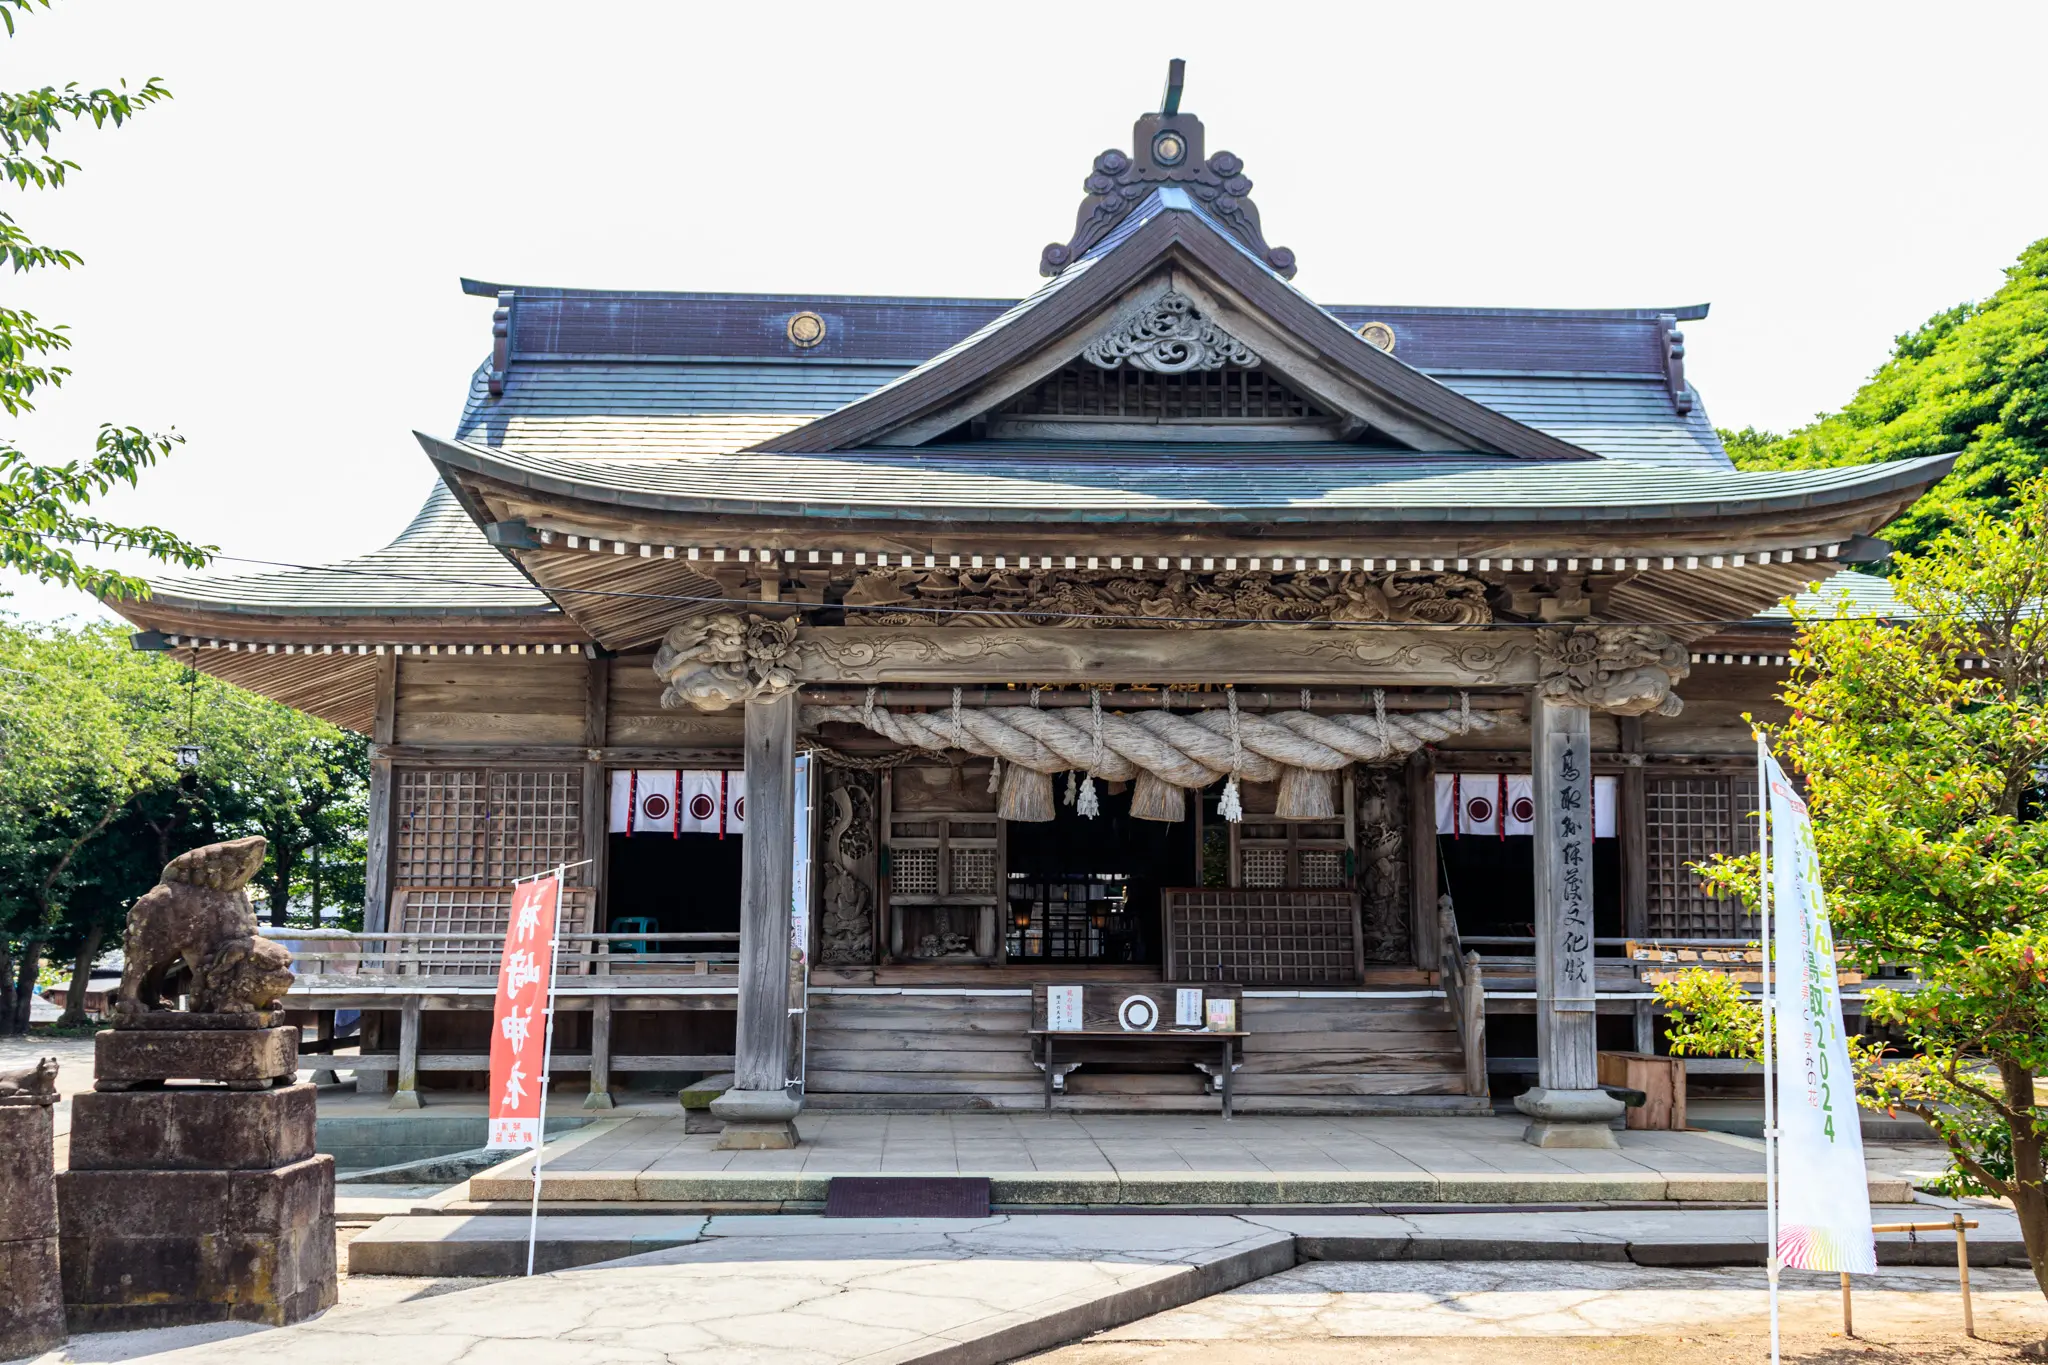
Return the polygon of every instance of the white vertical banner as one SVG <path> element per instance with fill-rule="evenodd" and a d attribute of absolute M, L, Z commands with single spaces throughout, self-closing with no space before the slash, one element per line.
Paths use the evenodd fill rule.
<path fill-rule="evenodd" d="M 1782 1265 L 1804 1269 L 1874 1274 L 1877 1268 L 1854 1078 L 1849 1061 L 1832 936 L 1810 816 L 1802 796 L 1769 751 L 1763 754 L 1770 824 L 1768 878 L 1773 927 L 1776 1111 L 1779 1153 L 1777 1253 Z"/>
<path fill-rule="evenodd" d="M 808 984 L 810 961 L 813 801 L 812 785 L 814 758 L 809 754 L 798 754 L 793 761 L 793 807 L 792 888 L 790 953 L 792 1012 L 799 1032 L 794 1055 L 794 1071 L 787 1082 L 801 1088 L 807 1073 L 808 1027 Z"/>

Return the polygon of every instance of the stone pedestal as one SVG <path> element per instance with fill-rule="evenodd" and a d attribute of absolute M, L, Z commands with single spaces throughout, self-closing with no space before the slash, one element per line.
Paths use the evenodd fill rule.
<path fill-rule="evenodd" d="M 788 1090 L 762 1091 L 733 1089 L 725 1092 L 711 1102 L 711 1113 L 724 1123 L 716 1148 L 723 1150 L 778 1150 L 796 1147 L 800 1141 L 793 1121 L 802 1105 Z"/>
<path fill-rule="evenodd" d="M 296 1071 L 297 1030 L 293 1028 L 185 1029 L 160 1026 L 104 1031 L 98 1037 L 96 1092 L 74 1097 L 70 1168 L 57 1181 L 64 1302 L 73 1331 L 128 1330 L 226 1320 L 288 1325 L 331 1306 L 337 1299 L 332 1158 L 314 1154 L 316 1088 L 308 1083 L 271 1088 L 272 1078 Z M 208 1084 L 167 1085 L 172 1080 L 197 1080 Z"/>
<path fill-rule="evenodd" d="M 1612 1150 L 1619 1145 L 1610 1123 L 1624 1114 L 1625 1104 L 1602 1090 L 1561 1090 L 1536 1087 L 1515 1098 L 1516 1107 L 1531 1118 L 1523 1139 L 1538 1147 Z"/>
<path fill-rule="evenodd" d="M 66 1340 L 66 1321 L 59 1271 L 58 1219 L 54 1180 L 51 1106 L 35 1098 L 19 1102 L 0 1099 L 0 1359 L 35 1356 Z"/>

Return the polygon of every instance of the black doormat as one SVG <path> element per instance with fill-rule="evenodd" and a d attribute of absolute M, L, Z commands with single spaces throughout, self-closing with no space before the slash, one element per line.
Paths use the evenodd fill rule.
<path fill-rule="evenodd" d="M 990 1180 L 986 1177 L 832 1177 L 829 1182 L 824 1216 L 828 1218 L 987 1218 L 990 1211 Z"/>

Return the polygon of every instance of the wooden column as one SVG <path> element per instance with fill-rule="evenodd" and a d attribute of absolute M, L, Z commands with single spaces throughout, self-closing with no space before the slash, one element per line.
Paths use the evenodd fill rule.
<path fill-rule="evenodd" d="M 797 694 L 793 691 L 745 703 L 745 769 L 747 781 L 747 821 L 742 850 L 741 931 L 735 1050 L 735 1087 L 713 1103 L 713 1113 L 728 1123 L 720 1146 L 786 1146 L 795 1144 L 793 1121 L 801 1103 L 789 1093 L 790 979 L 795 821 L 793 764 Z"/>
<path fill-rule="evenodd" d="M 604 656 L 587 660 L 584 733 L 583 738 L 586 760 L 583 766 L 581 797 L 582 857 L 588 860 L 582 884 L 592 888 L 590 931 L 603 933 L 609 926 L 606 867 L 609 844 L 608 813 L 608 772 L 597 756 L 609 740 L 609 687 L 612 661 Z"/>
<path fill-rule="evenodd" d="M 1594 812 L 1589 709 L 1538 696 L 1531 699 L 1532 761 L 1535 813 L 1535 944 L 1538 1087 L 1517 1099 L 1517 1107 L 1534 1118 L 1525 1137 L 1545 1147 L 1615 1147 L 1606 1121 L 1621 1112 L 1622 1105 L 1598 1089 L 1594 965 L 1593 824 Z"/>
<path fill-rule="evenodd" d="M 372 761 L 367 806 L 364 930 L 371 933 L 394 930 L 389 918 L 391 892 L 393 807 L 395 796 L 391 761 L 381 753 L 394 740 L 398 660 L 395 654 L 377 658 L 377 700 L 372 732 Z"/>
<path fill-rule="evenodd" d="M 1437 903 L 1439 896 L 1434 760 L 1427 749 L 1420 749 L 1410 755 L 1406 767 L 1408 819 L 1409 868 L 1411 892 L 1411 951 L 1414 964 L 1426 970 L 1436 970 L 1441 932 Z"/>
<path fill-rule="evenodd" d="M 1643 765 L 1642 721 L 1640 717 L 1621 717 L 1619 723 L 1621 746 L 1628 762 L 1619 782 L 1618 819 L 1620 846 L 1623 929 L 1625 936 L 1639 939 L 1648 935 L 1648 920 L 1646 776 Z"/>
<path fill-rule="evenodd" d="M 606 995 L 592 997 L 589 1092 L 583 1107 L 587 1109 L 610 1109 L 614 1107 L 609 1081 L 611 1049 L 612 1001 Z"/>
<path fill-rule="evenodd" d="M 421 1028 L 421 1002 L 416 996 L 408 999 L 401 1005 L 396 1087 L 389 1103 L 392 1108 L 415 1109 L 423 1106 L 418 1090 L 418 1064 Z"/>

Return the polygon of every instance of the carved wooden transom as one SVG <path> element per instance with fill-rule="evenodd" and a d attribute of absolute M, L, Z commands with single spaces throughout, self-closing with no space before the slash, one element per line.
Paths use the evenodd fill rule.
<path fill-rule="evenodd" d="M 1059 371 L 1014 398 L 1000 410 L 1002 415 L 1044 421 L 1071 420 L 1206 424 L 1246 422 L 1264 425 L 1331 422 L 1332 416 L 1268 371 L 1232 366 L 1174 374 L 1127 368 L 1107 369 L 1078 362 Z"/>

